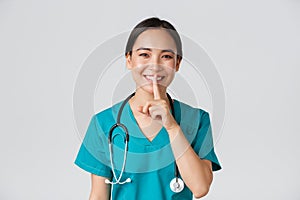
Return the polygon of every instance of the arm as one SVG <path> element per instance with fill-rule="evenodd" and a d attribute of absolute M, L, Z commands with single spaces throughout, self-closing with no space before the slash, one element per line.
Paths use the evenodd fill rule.
<path fill-rule="evenodd" d="M 212 165 L 211 161 L 207 160 L 202 160 L 195 152 L 186 138 L 180 127 L 169 111 L 168 103 L 164 100 L 158 99 L 153 101 L 148 101 L 145 106 L 140 109 L 140 112 L 151 116 L 155 120 L 161 121 L 163 125 L 166 129 L 169 135 L 172 150 L 180 173 L 185 183 L 189 188 L 197 199 L 204 196 L 208 193 L 213 178 L 212 169 Z"/>
<path fill-rule="evenodd" d="M 208 192 L 213 179 L 212 166 L 211 162 L 207 160 L 201 160 L 190 145 L 183 133 L 179 125 L 171 127 L 171 129 L 167 129 L 169 136 L 172 149 L 174 156 L 176 159 L 176 163 L 183 179 L 185 183 L 190 189 L 193 193 L 196 198 L 204 197 Z"/>
<path fill-rule="evenodd" d="M 109 200 L 110 196 L 110 185 L 106 184 L 105 181 L 105 179 L 107 178 L 103 177 L 93 174 L 91 174 L 91 191 L 90 195 L 89 200 Z"/>
<path fill-rule="evenodd" d="M 161 98 L 159 88 L 155 78 L 153 81 L 153 89 L 154 101 L 148 101 L 141 109 L 140 107 L 140 112 L 151 116 L 152 120 L 160 120 L 167 131 L 169 135 L 171 146 L 179 171 L 186 185 L 187 185 L 194 195 L 194 197 L 199 198 L 204 196 L 208 193 L 213 177 L 212 169 L 212 165 L 211 161 L 205 160 L 200 159 L 191 146 L 185 136 L 180 127 L 169 111 L 169 106 L 167 101 Z"/>

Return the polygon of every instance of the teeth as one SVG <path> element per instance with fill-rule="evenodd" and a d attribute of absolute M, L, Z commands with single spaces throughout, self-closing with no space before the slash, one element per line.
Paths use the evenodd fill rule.
<path fill-rule="evenodd" d="M 153 81 L 155 78 L 156 77 L 152 76 L 146 75 L 146 78 L 149 79 Z M 162 79 L 164 77 L 159 76 L 157 77 L 156 78 L 157 82 L 158 81 Z"/>

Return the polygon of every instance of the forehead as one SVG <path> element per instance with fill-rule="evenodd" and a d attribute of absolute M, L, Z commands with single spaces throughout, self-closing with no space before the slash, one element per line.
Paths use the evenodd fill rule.
<path fill-rule="evenodd" d="M 172 49 L 175 53 L 176 51 L 176 45 L 174 40 L 170 34 L 165 30 L 161 28 L 157 29 L 149 29 L 140 34 L 136 40 L 133 46 L 133 50 L 135 50 L 142 47 L 144 48 L 163 49 L 161 50 L 168 49 Z"/>

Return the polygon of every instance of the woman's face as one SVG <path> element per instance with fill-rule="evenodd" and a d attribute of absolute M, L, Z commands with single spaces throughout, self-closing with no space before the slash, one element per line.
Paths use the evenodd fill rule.
<path fill-rule="evenodd" d="M 157 77 L 156 79 L 159 86 L 164 92 L 172 81 L 174 77 L 175 73 L 179 68 L 180 60 L 177 60 L 177 50 L 176 45 L 173 39 L 169 33 L 165 30 L 161 28 L 157 28 L 155 29 L 149 29 L 140 34 L 133 45 L 132 52 L 131 56 L 127 54 L 126 60 L 127 68 L 132 70 L 132 75 L 134 80 L 136 84 L 137 89 L 142 89 L 150 93 L 153 93 L 152 85 L 153 78 Z"/>

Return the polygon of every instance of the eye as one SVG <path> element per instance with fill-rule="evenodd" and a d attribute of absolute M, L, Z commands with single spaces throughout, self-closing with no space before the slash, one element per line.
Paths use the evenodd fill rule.
<path fill-rule="evenodd" d="M 140 54 L 139 55 L 139 56 L 143 57 L 147 57 L 146 58 L 150 56 L 146 53 L 142 53 Z"/>
<path fill-rule="evenodd" d="M 164 58 L 171 59 L 174 57 L 170 55 L 163 55 L 162 57 Z"/>

